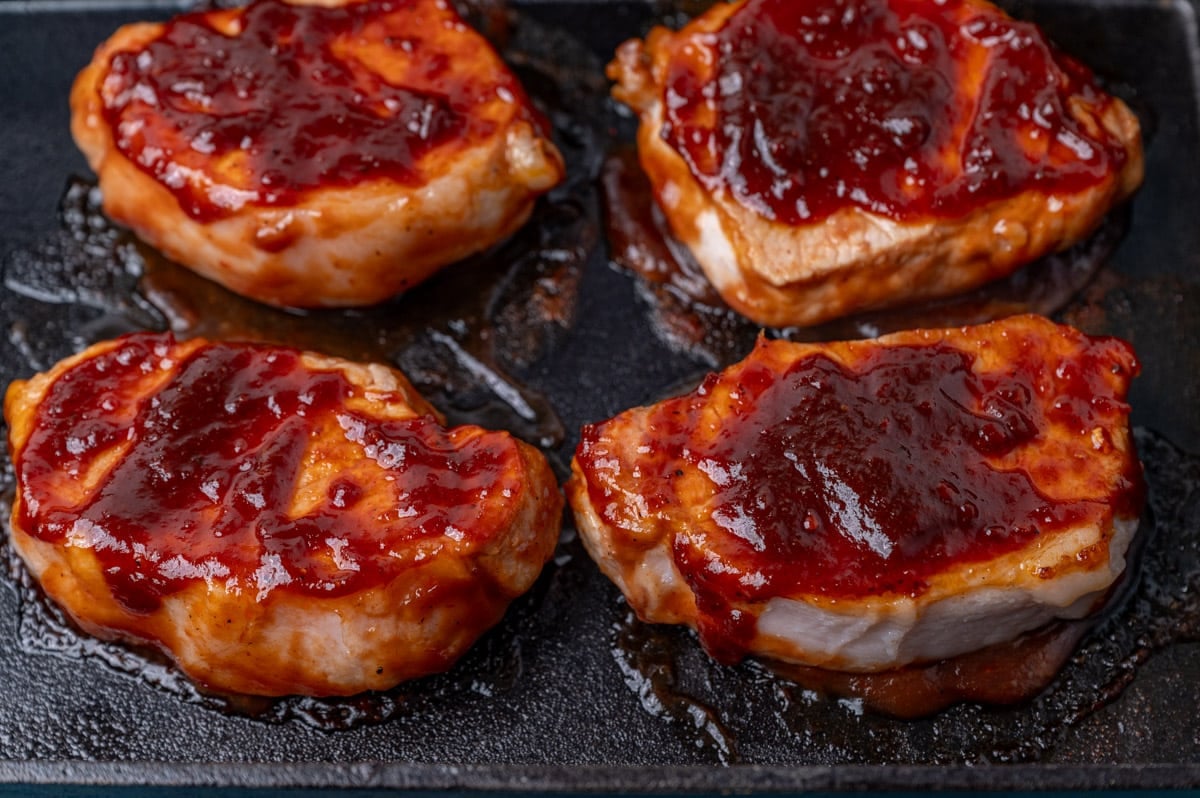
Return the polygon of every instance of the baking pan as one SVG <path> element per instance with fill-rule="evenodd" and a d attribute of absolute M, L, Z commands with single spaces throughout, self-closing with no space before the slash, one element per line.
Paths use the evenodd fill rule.
<path fill-rule="evenodd" d="M 1200 397 L 1200 144 L 1195 17 L 1185 1 L 1040 0 L 1007 5 L 1015 14 L 1040 22 L 1061 47 L 1091 65 L 1140 115 L 1148 134 L 1146 183 L 1129 210 L 1106 226 L 1108 263 L 1066 297 L 1055 315 L 1090 332 L 1122 335 L 1135 345 L 1144 365 L 1130 401 L 1149 486 L 1146 547 L 1123 600 L 1092 630 L 1050 688 L 1025 705 L 1010 708 L 954 707 L 922 721 L 897 721 L 783 681 L 752 662 L 725 668 L 708 661 L 689 632 L 641 625 L 587 558 L 568 523 L 555 558 L 530 594 L 452 670 L 381 695 L 330 701 L 240 702 L 199 693 L 154 655 L 83 639 L 41 597 L 5 546 L 0 555 L 0 784 L 174 785 L 579 791 L 763 791 L 956 788 L 1031 789 L 1184 787 L 1200 785 Z M 607 155 L 628 145 L 631 121 L 608 103 L 601 65 L 617 43 L 687 9 L 663 4 L 528 2 L 511 18 L 477 13 L 550 116 L 571 168 L 572 180 L 542 203 L 533 223 L 512 241 L 379 308 L 301 314 L 262 310 L 171 265 L 105 222 L 68 132 L 67 87 L 95 46 L 121 22 L 167 15 L 176 5 L 34 1 L 0 4 L 0 217 L 5 278 L 0 293 L 0 381 L 27 376 L 95 340 L 139 328 L 272 340 L 400 364 L 449 416 L 506 427 L 544 448 L 562 476 L 582 424 L 657 398 L 744 353 L 757 330 L 718 314 L 692 318 L 703 334 L 688 342 L 666 318 L 662 295 L 609 263 L 600 181 Z"/>

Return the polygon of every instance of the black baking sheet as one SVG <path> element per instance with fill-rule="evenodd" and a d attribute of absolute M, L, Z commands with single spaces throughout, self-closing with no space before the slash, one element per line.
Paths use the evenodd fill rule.
<path fill-rule="evenodd" d="M 1133 204 L 1128 233 L 1107 266 L 1059 314 L 1090 332 L 1119 334 L 1134 342 L 1145 368 L 1131 399 L 1151 490 L 1150 535 L 1132 594 L 1094 631 L 1046 694 L 1017 709 L 958 706 L 927 720 L 904 722 L 878 717 L 852 701 L 818 697 L 748 664 L 728 669 L 708 662 L 688 633 L 649 628 L 636 621 L 567 529 L 555 559 L 529 596 L 452 671 L 362 702 L 296 702 L 247 708 L 197 694 L 161 663 L 124 649 L 79 640 L 37 596 L 18 566 L 0 577 L 0 783 L 43 783 L 448 788 L 508 790 L 682 790 L 1146 788 L 1200 785 L 1200 463 L 1200 138 L 1197 121 L 1197 47 L 1193 9 L 1184 2 L 1054 2 L 1009 3 L 1008 9 L 1042 24 L 1062 47 L 1090 64 L 1137 109 L 1148 131 L 1146 183 Z M 618 42 L 679 9 L 662 5 L 587 2 L 522 4 L 515 28 L 497 25 L 537 96 L 547 103 L 575 176 L 538 214 L 538 230 L 415 293 L 364 313 L 276 316 L 260 324 L 249 307 L 160 262 L 88 214 L 88 186 L 70 179 L 88 174 L 69 137 L 66 98 L 70 81 L 98 43 L 121 22 L 162 15 L 175 6 L 112 2 L 0 4 L 0 232 L 6 273 L 0 295 L 0 382 L 27 375 L 98 338 L 143 326 L 280 339 L 352 355 L 388 357 L 418 375 L 452 416 L 490 419 L 542 444 L 562 473 L 583 424 L 658 397 L 732 354 L 742 329 L 717 350 L 682 349 L 665 334 L 650 292 L 608 263 L 595 184 L 603 154 L 628 133 L 628 122 L 606 105 L 599 67 Z"/>

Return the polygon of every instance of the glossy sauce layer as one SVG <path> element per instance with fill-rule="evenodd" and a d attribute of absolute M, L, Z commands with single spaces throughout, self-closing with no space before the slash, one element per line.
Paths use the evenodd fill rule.
<path fill-rule="evenodd" d="M 362 393 L 339 372 L 308 370 L 295 350 L 240 344 L 207 344 L 176 361 L 170 336 L 139 334 L 65 372 L 52 384 L 37 411 L 32 435 L 14 460 L 22 497 L 20 525 L 29 534 L 46 542 L 91 548 L 116 599 L 131 612 L 156 610 L 162 598 L 206 579 L 262 599 L 275 589 L 331 598 L 378 585 L 421 560 L 421 542 L 469 545 L 491 533 L 488 495 L 515 495 L 520 488 L 519 455 L 510 437 L 493 434 L 457 438 L 430 417 L 401 420 L 374 418 L 346 403 Z M 321 453 L 347 458 L 302 511 L 291 511 L 303 472 L 319 472 L 322 457 L 311 463 L 311 448 L 321 445 Z M 96 486 L 77 500 L 60 486 L 62 479 Z"/>
<path fill-rule="evenodd" d="M 669 533 L 674 562 L 696 596 L 704 645 L 719 659 L 735 660 L 743 656 L 756 627 L 754 618 L 733 608 L 735 602 L 762 602 L 778 596 L 820 596 L 841 600 L 892 594 L 917 597 L 928 591 L 930 580 L 957 564 L 986 561 L 1020 549 L 1036 538 L 1092 522 L 1111 523 L 1111 512 L 1135 517 L 1140 501 L 1140 474 L 1128 472 L 1108 495 L 1082 500 L 1055 500 L 1043 495 L 1028 472 L 1004 459 L 1026 446 L 1036 445 L 1052 423 L 1081 433 L 1122 418 L 1128 409 L 1105 382 L 1111 369 L 1137 369 L 1127 346 L 1112 339 L 1093 339 L 1083 352 L 1055 367 L 1054 394 L 1046 396 L 1046 365 L 1035 350 L 1008 364 L 1010 373 L 976 372 L 972 354 L 946 344 L 873 346 L 851 369 L 818 352 L 798 360 L 782 373 L 755 357 L 725 375 L 711 375 L 693 394 L 652 407 L 637 462 L 615 465 L 600 424 L 585 428 L 578 456 L 585 473 L 620 469 L 627 489 L 635 484 L 647 518 L 671 506 L 690 505 L 707 520 L 696 530 L 685 525 Z M 614 503 L 610 482 L 588 480 L 592 505 L 602 509 Z M 1053 483 L 1055 463 L 1034 459 L 1039 484 Z M 715 404 L 710 396 L 727 394 L 728 401 Z"/>
<path fill-rule="evenodd" d="M 528 112 L 522 89 L 481 37 L 466 29 L 449 5 L 427 0 L 369 0 L 340 7 L 294 6 L 279 0 L 259 0 L 242 11 L 189 13 L 167 22 L 156 38 L 138 49 L 115 53 L 101 90 L 105 116 L 119 151 L 174 193 L 185 212 L 199 220 L 215 220 L 248 203 L 270 206 L 295 205 L 310 188 L 352 186 L 368 178 L 385 178 L 410 186 L 426 181 L 418 165 L 425 154 L 438 147 L 466 147 L 493 132 L 495 121 L 476 112 L 479 106 L 503 98 Z M 490 66 L 485 78 L 468 70 L 480 61 Z M 466 66 L 455 66 L 454 46 L 462 48 Z M 231 13 L 235 27 L 232 36 L 226 30 Z"/>
<path fill-rule="evenodd" d="M 1112 101 L 1097 89 L 1087 69 L 1053 50 L 1035 25 L 1011 20 L 994 8 L 971 0 L 749 0 L 711 36 L 693 36 L 675 50 L 665 77 L 663 138 L 684 157 L 694 175 L 711 190 L 727 189 L 744 205 L 788 225 L 820 220 L 850 205 L 899 220 L 963 215 L 975 207 L 1028 190 L 1074 192 L 1095 184 L 1124 164 L 1125 151 L 1106 131 L 1089 132 L 1068 110 L 1075 101 L 1097 109 Z"/>

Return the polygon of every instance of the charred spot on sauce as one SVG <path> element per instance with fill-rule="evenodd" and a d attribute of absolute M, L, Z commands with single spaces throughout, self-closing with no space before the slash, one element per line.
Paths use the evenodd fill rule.
<path fill-rule="evenodd" d="M 235 12 L 237 23 L 228 34 L 209 12 L 187 13 L 165 23 L 158 36 L 140 47 L 114 53 L 100 91 L 103 112 L 118 151 L 174 194 L 186 214 L 202 222 L 224 218 L 244 205 L 294 206 L 313 188 L 354 186 L 368 176 L 416 186 L 425 180 L 418 167 L 423 154 L 445 146 L 466 147 L 491 133 L 495 123 L 473 111 L 500 89 L 523 101 L 524 94 L 515 78 L 501 68 L 484 81 L 474 74 L 456 75 L 436 42 L 409 55 L 398 76 L 374 71 L 371 57 L 355 58 L 354 48 L 386 47 L 389 37 L 418 40 L 422 28 L 437 28 L 458 21 L 451 7 L 428 0 L 370 1 L 335 7 L 290 4 L 281 0 L 260 0 Z M 286 247 L 289 238 L 266 235 L 258 242 L 269 253 Z M 534 120 L 533 111 L 521 104 L 521 112 Z"/>
<path fill-rule="evenodd" d="M 1109 102 L 1086 68 L 1056 51 L 1036 27 L 968 0 L 931 3 L 924 0 L 749 0 L 710 35 L 687 37 L 672 57 L 664 82 L 662 138 L 684 158 L 695 177 L 713 191 L 728 190 L 743 206 L 788 225 L 819 221 L 844 208 L 855 207 L 899 220 L 956 216 L 1027 189 L 1074 192 L 1098 183 L 1124 163 L 1126 153 L 1113 136 L 1073 117 L 1071 107 L 1077 98 L 1090 108 L 1102 108 Z"/>
<path fill-rule="evenodd" d="M 55 379 L 36 410 L 31 435 L 13 459 L 22 492 L 20 528 L 42 541 L 91 549 L 116 600 L 132 612 L 153 613 L 164 598 L 202 581 L 263 598 L 276 589 L 332 598 L 387 583 L 411 564 L 405 548 L 429 538 L 470 546 L 492 534 L 495 522 L 483 497 L 518 490 L 519 453 L 509 436 L 490 434 L 458 438 L 429 417 L 398 420 L 372 417 L 350 406 L 362 392 L 340 371 L 309 370 L 298 351 L 247 344 L 203 343 L 178 355 L 172 336 L 142 333 L 123 338 L 113 348 L 78 363 Z M 355 461 L 352 472 L 332 478 L 305 509 L 292 514 L 293 502 L 310 449 L 331 442 L 335 452 Z M 59 487 L 63 474 L 88 474 L 95 462 L 115 455 L 115 462 L 77 499 Z"/>

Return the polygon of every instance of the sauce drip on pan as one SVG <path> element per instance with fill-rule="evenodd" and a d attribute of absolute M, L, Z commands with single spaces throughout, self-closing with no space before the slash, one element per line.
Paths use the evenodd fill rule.
<path fill-rule="evenodd" d="M 408 185 L 424 182 L 419 161 L 437 147 L 449 153 L 465 150 L 494 129 L 493 112 L 482 113 L 484 105 L 518 105 L 516 113 L 528 114 L 523 89 L 479 37 L 477 51 L 456 62 L 441 36 L 466 37 L 452 7 L 429 0 L 373 0 L 332 8 L 293 5 L 279 0 L 260 0 L 244 10 L 190 13 L 166 23 L 160 36 L 139 49 L 116 53 L 101 91 L 104 111 L 119 151 L 173 192 L 186 212 L 200 221 L 216 220 L 248 203 L 272 206 L 295 205 L 310 188 L 351 186 L 367 178 L 385 178 Z"/>
<path fill-rule="evenodd" d="M 978 206 L 1028 190 L 1075 192 L 1097 183 L 1123 164 L 1125 153 L 1108 133 L 1090 130 L 1067 111 L 1075 96 L 1094 109 L 1107 103 L 1086 68 L 1053 50 L 1036 27 L 967 0 L 932 3 L 927 0 L 750 0 L 710 36 L 691 36 L 673 57 L 665 79 L 663 138 L 685 158 L 693 174 L 711 190 L 727 189 L 744 205 L 788 225 L 820 220 L 849 205 L 899 220 L 961 215 Z"/>
<path fill-rule="evenodd" d="M 340 372 L 311 371 L 296 351 L 239 344 L 206 344 L 175 361 L 170 335 L 141 334 L 61 375 L 37 411 L 34 433 L 14 463 L 22 485 L 22 526 L 39 539 L 90 547 L 99 559 L 114 596 L 131 611 L 153 611 L 163 598 L 198 581 L 211 580 L 261 597 L 275 588 L 328 597 L 343 595 L 389 580 L 423 558 L 422 541 L 438 547 L 485 538 L 498 520 L 481 496 L 519 490 L 519 455 L 510 437 L 493 434 L 456 436 L 429 417 L 399 420 L 375 418 L 354 407 L 361 394 Z M 326 457 L 340 462 L 337 475 L 323 475 L 320 465 Z"/>
<path fill-rule="evenodd" d="M 1116 339 L 1092 339 L 1081 353 L 1048 366 L 1040 354 L 1014 343 L 1007 373 L 974 369 L 976 357 L 944 344 L 874 347 L 852 370 L 819 353 L 800 359 L 782 374 L 754 355 L 737 371 L 711 375 L 693 394 L 659 404 L 647 418 L 646 455 L 637 465 L 637 484 L 648 515 L 660 508 L 700 502 L 716 528 L 694 534 L 683 528 L 671 540 L 674 562 L 696 596 L 702 642 L 718 660 L 735 661 L 744 655 L 755 630 L 754 620 L 730 606 L 730 598 L 753 602 L 788 595 L 812 595 L 835 599 L 892 594 L 918 596 L 929 590 L 930 580 L 954 564 L 991 560 L 1023 547 L 1038 536 L 1090 523 L 1108 524 L 1110 502 L 1121 516 L 1136 515 L 1140 500 L 1138 473 L 1126 474 L 1113 496 L 1101 482 L 1089 488 L 1071 464 L 1022 459 L 1021 448 L 1034 443 L 1053 424 L 1085 432 L 1128 410 L 1105 383 L 1106 373 L 1137 369 L 1130 349 Z M 585 473 L 622 473 L 598 426 L 585 426 L 578 456 Z M 1034 487 L 1057 484 L 1059 467 L 1071 475 L 1078 500 L 1055 500 Z M 613 505 L 614 480 L 588 480 L 592 503 L 597 509 Z M 714 393 L 729 398 L 718 402 L 721 429 L 713 431 Z M 1025 468 L 1037 468 L 1036 482 Z"/>

